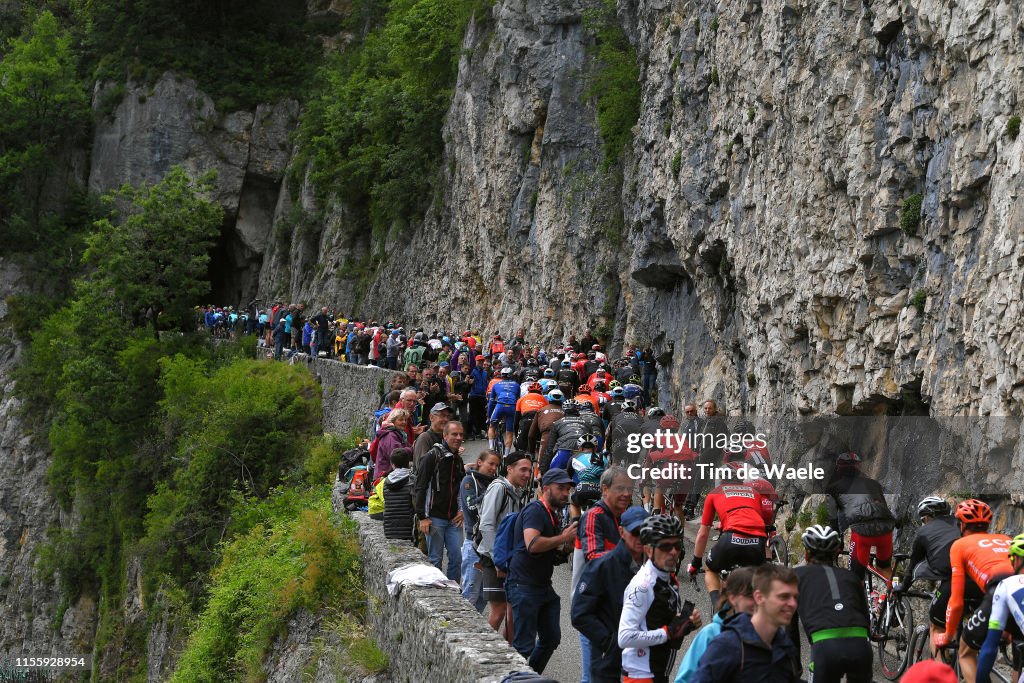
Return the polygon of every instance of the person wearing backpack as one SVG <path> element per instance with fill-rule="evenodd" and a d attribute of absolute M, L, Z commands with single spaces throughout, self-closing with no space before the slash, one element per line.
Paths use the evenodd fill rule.
<path fill-rule="evenodd" d="M 428 553 L 431 563 L 440 570 L 446 549 L 448 555 L 447 578 L 458 582 L 461 577 L 461 556 L 463 515 L 458 506 L 459 486 L 464 475 L 464 465 L 459 454 L 464 438 L 464 431 L 460 422 L 452 421 L 444 425 L 442 442 L 431 448 L 423 457 L 417 467 L 416 510 L 420 532 L 426 537 Z"/>
<path fill-rule="evenodd" d="M 484 450 L 479 455 L 474 467 L 468 471 L 460 486 L 459 508 L 463 515 L 465 534 L 462 550 L 462 594 L 481 614 L 486 604 L 482 592 L 482 586 L 480 570 L 476 568 L 480 559 L 473 547 L 473 539 L 479 523 L 479 515 L 480 503 L 488 487 L 495 479 L 500 462 L 500 456 L 492 450 Z"/>
<path fill-rule="evenodd" d="M 560 598 L 551 583 L 555 565 L 566 562 L 576 535 L 577 521 L 562 529 L 560 525 L 561 511 L 566 505 L 573 487 L 572 480 L 563 469 L 551 468 L 542 479 L 542 496 L 524 508 L 515 521 L 514 544 L 506 587 L 509 602 L 512 606 L 514 629 L 513 647 L 524 657 L 535 671 L 541 674 L 560 642 Z M 501 566 L 496 552 L 495 564 Z"/>
<path fill-rule="evenodd" d="M 490 606 L 488 620 L 492 628 L 500 634 L 503 621 L 505 623 L 506 639 L 511 643 L 513 632 L 513 626 L 504 586 L 507 571 L 496 567 L 493 557 L 498 529 L 506 517 L 517 515 L 523 506 L 533 470 L 530 455 L 523 451 L 512 451 L 505 458 L 506 475 L 497 477 L 488 487 L 481 502 L 479 521 L 474 539 L 474 548 L 479 556 L 484 598 Z M 506 536 L 511 540 L 511 532 L 507 531 Z"/>

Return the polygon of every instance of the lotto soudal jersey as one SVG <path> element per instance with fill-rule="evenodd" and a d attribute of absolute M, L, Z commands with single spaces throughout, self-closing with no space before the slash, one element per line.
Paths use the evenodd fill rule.
<path fill-rule="evenodd" d="M 710 527 L 716 515 L 721 520 L 721 532 L 731 531 L 749 536 L 766 537 L 765 523 L 762 513 L 762 497 L 754 488 L 746 484 L 730 484 L 717 487 L 706 498 L 700 523 Z"/>

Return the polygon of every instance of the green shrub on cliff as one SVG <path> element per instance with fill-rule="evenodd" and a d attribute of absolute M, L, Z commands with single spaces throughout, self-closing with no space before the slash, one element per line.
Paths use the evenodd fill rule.
<path fill-rule="evenodd" d="M 316 93 L 307 104 L 300 131 L 301 152 L 295 164 L 312 161 L 312 176 L 321 192 L 337 191 L 348 204 L 364 208 L 377 235 L 396 224 L 407 223 L 421 217 L 434 193 L 444 149 L 441 130 L 452 96 L 465 28 L 472 15 L 485 5 L 481 0 L 393 0 L 381 24 L 367 35 L 361 44 L 332 57 L 317 73 Z"/>
<path fill-rule="evenodd" d="M 632 129 L 640 115 L 640 95 L 639 72 L 636 50 L 629 41 L 618 18 L 614 0 L 601 0 L 598 8 L 586 11 L 584 15 L 584 23 L 595 39 L 591 50 L 595 64 L 595 69 L 587 96 L 596 97 L 599 129 L 604 151 L 603 165 L 606 170 L 618 161 L 624 149 L 632 141 Z"/>
<path fill-rule="evenodd" d="M 913 194 L 904 198 L 901 204 L 899 218 L 900 229 L 908 236 L 915 236 L 920 226 L 923 198 L 921 194 Z"/>

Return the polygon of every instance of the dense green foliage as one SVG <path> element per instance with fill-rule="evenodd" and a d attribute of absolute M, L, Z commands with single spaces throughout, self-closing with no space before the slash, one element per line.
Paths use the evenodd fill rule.
<path fill-rule="evenodd" d="M 365 607 L 365 597 L 361 592 L 360 551 L 354 523 L 348 521 L 341 529 L 329 521 L 329 488 L 325 487 L 305 493 L 279 492 L 264 501 L 240 500 L 236 511 L 252 525 L 223 548 L 221 561 L 213 573 L 207 602 L 196 620 L 172 681 L 259 681 L 264 679 L 262 664 L 273 638 L 281 633 L 289 615 L 301 607 L 315 612 L 326 604 L 356 615 Z"/>
<path fill-rule="evenodd" d="M 318 71 L 316 94 L 309 102 L 301 127 L 302 151 L 296 167 L 312 162 L 312 177 L 323 192 L 336 191 L 351 205 L 365 209 L 377 235 L 397 224 L 404 224 L 421 215 L 428 205 L 439 176 L 443 151 L 442 124 L 452 96 L 463 34 L 470 17 L 483 6 L 480 0 L 390 0 L 382 24 L 367 35 L 360 46 L 336 55 Z"/>
<path fill-rule="evenodd" d="M 1019 134 L 1021 125 L 1021 117 L 1018 115 L 1013 115 L 1007 120 L 1005 128 L 1006 133 L 1012 140 L 1016 140 Z"/>
<path fill-rule="evenodd" d="M 9 44 L 0 64 L 0 206 L 0 236 L 6 248 L 13 251 L 42 249 L 62 232 L 59 220 L 44 214 L 44 197 L 57 170 L 64 144 L 77 142 L 88 129 L 90 120 L 88 94 L 76 71 L 77 62 L 68 32 L 61 29 L 54 15 L 47 11 L 39 14 L 23 35 Z"/>
<path fill-rule="evenodd" d="M 603 164 L 605 169 L 618 162 L 623 151 L 632 139 L 632 129 L 640 115 L 640 94 L 639 71 L 636 50 L 629 41 L 618 19 L 615 0 L 601 0 L 600 8 L 585 13 L 585 24 L 595 37 L 593 52 L 596 68 L 589 92 L 597 101 L 598 125 L 602 140 L 604 152 Z"/>
<path fill-rule="evenodd" d="M 79 21 L 86 27 L 84 40 L 91 59 L 97 65 L 96 76 L 123 82 L 126 76 L 139 80 L 153 80 L 166 70 L 195 78 L 201 88 L 215 98 L 221 111 L 253 107 L 259 103 L 301 94 L 320 52 L 319 45 L 308 38 L 305 29 L 306 2 L 301 0 L 104 0 L 84 4 Z"/>
<path fill-rule="evenodd" d="M 206 278 L 210 252 L 220 231 L 224 209 L 200 194 L 212 190 L 212 174 L 193 182 L 181 167 L 173 167 L 159 184 L 137 188 L 127 186 L 105 198 L 111 208 L 125 206 L 121 220 L 100 219 L 95 226 L 95 232 L 87 238 L 86 263 L 93 267 L 92 284 L 119 304 L 124 311 L 135 319 L 147 316 L 156 335 L 161 325 L 187 330 L 193 320 L 192 306 L 210 291 Z"/>

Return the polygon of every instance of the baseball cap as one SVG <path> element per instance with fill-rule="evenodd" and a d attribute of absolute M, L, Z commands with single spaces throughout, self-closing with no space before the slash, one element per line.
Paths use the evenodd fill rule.
<path fill-rule="evenodd" d="M 628 532 L 632 534 L 636 532 L 648 517 L 649 513 L 642 506 L 631 506 L 624 511 L 620 519 L 620 525 Z"/>
<path fill-rule="evenodd" d="M 446 403 L 442 402 L 438 402 L 431 408 L 430 413 L 436 413 L 444 411 L 450 411 L 451 409 Z"/>
<path fill-rule="evenodd" d="M 544 486 L 556 484 L 573 484 L 572 480 L 564 469 L 558 468 L 551 468 L 543 475 L 542 484 Z"/>

